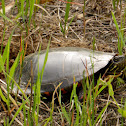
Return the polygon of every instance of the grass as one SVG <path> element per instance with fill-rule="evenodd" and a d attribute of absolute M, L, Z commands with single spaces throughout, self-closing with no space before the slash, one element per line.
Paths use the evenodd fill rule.
<path fill-rule="evenodd" d="M 69 24 L 70 25 L 67 25 L 69 16 L 70 6 L 72 4 L 68 3 L 71 2 L 71 0 L 67 0 L 68 4 L 67 2 L 66 5 L 65 16 L 64 20 L 65 20 L 64 24 L 64 28 L 63 26 L 61 22 L 60 21 L 61 32 L 62 32 L 64 37 L 66 37 L 66 32 L 68 31 L 69 27 L 72 22 L 74 18 L 75 17 L 72 18 Z"/>
<path fill-rule="evenodd" d="M 41 96 L 40 92 L 41 84 L 41 79 L 42 81 L 45 66 L 48 59 L 49 46 L 50 44 L 51 38 L 50 38 L 45 57 L 44 64 L 42 71 L 38 71 L 38 76 L 36 84 L 33 86 L 32 77 L 31 78 L 31 88 L 32 86 L 34 87 L 30 89 L 34 91 L 34 97 L 31 96 L 33 95 L 27 96 L 25 95 L 18 84 L 14 81 L 14 75 L 16 68 L 18 65 L 19 61 L 22 62 L 20 65 L 22 67 L 24 58 L 23 53 L 25 56 L 26 46 L 24 46 L 24 42 L 22 40 L 22 35 L 21 38 L 21 42 L 19 54 L 15 60 L 15 61 L 10 69 L 9 67 L 9 63 L 10 47 L 12 36 L 16 27 L 20 27 L 21 28 L 19 23 L 17 23 L 11 33 L 4 51 L 3 50 L 3 45 L 1 46 L 0 63 L 0 72 L 4 73 L 7 84 L 7 93 L 5 96 L 1 87 L 0 89 L 0 97 L 4 102 L 7 106 L 8 115 L 7 119 L 8 120 L 4 119 L 4 125 L 12 125 L 15 119 L 20 115 L 21 118 L 20 118 L 19 122 L 25 126 L 28 124 L 31 126 L 34 125 L 39 125 L 44 123 L 44 126 L 49 125 L 47 124 L 53 125 L 54 121 L 53 118 L 53 114 L 55 110 L 55 95 L 57 90 L 55 90 L 53 94 L 52 99 L 50 110 L 50 116 L 45 119 L 40 123 L 39 120 L 40 106 Z M 95 86 L 94 73 L 92 81 L 90 81 L 90 78 L 84 78 L 83 83 L 83 102 L 79 102 L 76 90 L 78 82 L 73 84 L 73 88 L 70 99 L 70 104 L 68 108 L 65 107 L 65 104 L 62 103 L 61 92 L 60 90 L 58 98 L 60 109 L 58 109 L 61 120 L 61 124 L 65 126 L 65 122 L 69 125 L 73 126 L 80 125 L 85 125 L 83 126 L 90 125 L 88 126 L 102 125 L 103 123 L 103 118 L 104 114 L 107 110 L 108 106 L 114 102 L 117 108 L 118 108 L 118 112 L 124 117 L 126 118 L 126 101 L 122 108 L 118 104 L 118 103 L 114 97 L 114 93 L 112 85 L 113 78 L 111 78 L 107 81 L 103 80 L 100 77 L 97 81 L 96 85 Z M 22 16 L 23 19 L 29 14 L 28 24 L 26 24 L 27 32 L 28 36 L 29 34 L 29 29 L 32 22 L 32 16 L 33 18 L 35 8 L 34 7 L 35 0 L 31 0 L 29 5 L 29 1 L 20 0 L 19 13 L 15 19 L 16 21 L 17 17 Z M 112 14 L 113 20 L 116 26 L 116 27 L 118 34 L 118 48 L 119 54 L 122 54 L 123 49 L 125 46 L 125 39 L 124 35 L 125 25 L 124 26 L 125 18 L 125 14 L 121 21 L 121 25 L 120 29 L 113 12 Z M 107 96 L 112 98 L 111 102 L 110 99 L 99 111 L 101 112 L 98 112 L 97 101 L 98 98 L 101 93 L 107 86 L 108 88 L 109 96 Z M 13 88 L 13 86 L 12 82 L 16 84 L 16 85 L 22 93 L 23 95 L 21 98 L 21 102 L 18 101 L 13 99 L 10 94 L 11 92 L 9 87 Z M 64 36 L 66 35 L 68 19 L 69 15 L 70 7 L 70 3 L 68 3 L 66 5 L 64 26 L 60 23 L 61 30 Z M 5 22 L 8 21 L 12 23 L 13 24 L 14 23 L 11 19 L 6 16 L 5 11 L 5 5 L 4 0 L 2 0 L 2 3 L 3 13 L 0 13 L 0 14 L 3 18 Z M 16 110 L 14 114 L 13 118 L 8 117 L 12 114 L 13 110 L 13 109 L 10 105 L 11 103 L 11 106 L 13 102 L 13 106 Z M 113 1 L 113 5 L 115 10 L 116 8 L 116 2 L 117 2 L 118 5 L 118 1 L 117 1 Z M 95 38 L 93 38 L 93 50 L 95 47 L 95 42 L 96 42 Z M 3 43 L 5 32 L 3 35 L 2 41 Z M 70 25 L 73 19 L 73 17 L 68 26 Z M 5 25 L 5 30 L 3 30 L 6 31 L 6 23 Z M 26 2 L 26 6 L 24 6 L 25 1 Z M 71 0 L 68 0 L 68 2 L 71 2 Z M 85 8 L 85 3 L 84 5 L 84 10 Z M 85 31 L 84 29 L 84 33 L 85 35 Z M 122 119 L 122 123 L 123 125 L 123 121 Z M 40 49 L 39 52 L 40 54 Z M 39 68 L 39 63 L 38 66 Z M 93 68 L 93 63 L 92 66 Z"/>
<path fill-rule="evenodd" d="M 122 6 L 121 2 L 122 4 L 122 0 L 112 0 L 112 2 L 114 10 L 117 10 L 119 6 L 120 3 L 120 11 L 122 7 Z"/>
<path fill-rule="evenodd" d="M 122 24 L 118 25 L 117 21 L 113 12 L 112 13 L 113 20 L 116 27 L 116 29 L 118 33 L 118 51 L 121 56 L 123 53 L 123 49 L 125 46 L 125 39 L 126 41 L 124 33 L 125 25 L 125 20 L 126 10 L 124 10 L 124 16 L 121 16 L 121 23 Z M 118 10 L 119 2 L 120 4 L 120 11 L 121 13 L 122 6 L 121 2 L 122 4 L 122 0 L 118 1 L 120 0 L 113 0 L 112 3 L 113 1 L 113 6 L 114 10 Z M 119 27 L 120 25 L 120 29 Z"/>
<path fill-rule="evenodd" d="M 112 11 L 112 15 L 116 28 L 116 29 L 118 33 L 118 51 L 121 56 L 123 52 L 123 48 L 125 47 L 125 39 L 124 32 L 125 18 L 125 13 L 124 16 L 124 23 L 122 19 L 121 21 L 121 28 L 119 28 L 119 26 L 117 22 L 113 12 Z"/>

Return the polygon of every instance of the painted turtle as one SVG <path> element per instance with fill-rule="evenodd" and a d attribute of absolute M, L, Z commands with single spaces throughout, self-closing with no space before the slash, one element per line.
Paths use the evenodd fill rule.
<path fill-rule="evenodd" d="M 64 89 L 72 86 L 73 84 L 73 77 L 75 77 L 75 81 L 77 82 L 83 79 L 83 76 L 87 77 L 92 75 L 94 70 L 95 75 L 96 74 L 104 73 L 107 69 L 107 73 L 110 74 L 113 72 L 119 73 L 120 72 L 125 68 L 126 62 L 126 57 L 125 55 L 119 56 L 113 53 L 108 53 L 97 51 L 95 51 L 83 48 L 73 47 L 67 47 L 63 48 L 58 48 L 50 49 L 49 53 L 48 54 L 48 59 L 45 68 L 42 82 L 41 83 L 41 93 L 52 92 L 53 92 L 56 86 L 61 82 L 62 82 L 61 89 Z M 33 63 L 33 69 L 34 75 L 33 82 L 35 83 L 37 79 L 37 75 L 38 63 L 39 61 L 39 70 L 41 71 L 44 62 L 45 54 L 46 51 L 42 51 L 39 55 L 39 60 L 38 57 L 38 53 L 34 53 L 29 55 L 25 57 L 24 61 L 24 65 L 23 67 L 21 81 L 20 86 L 24 91 L 27 84 L 30 79 L 31 73 L 31 59 Z M 15 75 L 15 79 L 18 84 L 19 78 L 20 68 L 18 65 Z M 25 93 L 28 94 L 31 92 L 29 86 Z M 16 88 L 15 86 L 14 91 Z"/>

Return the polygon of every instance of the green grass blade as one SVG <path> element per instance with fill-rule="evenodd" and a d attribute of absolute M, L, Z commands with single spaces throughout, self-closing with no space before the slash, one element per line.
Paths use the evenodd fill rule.
<path fill-rule="evenodd" d="M 8 42 L 6 46 L 2 57 L 3 58 L 3 62 L 4 64 L 7 59 L 7 66 L 6 67 L 8 72 L 9 70 L 9 59 L 10 45 L 11 41 L 14 30 L 14 28 L 9 38 Z"/>
<path fill-rule="evenodd" d="M 13 76 L 15 72 L 15 70 L 19 62 L 19 59 L 20 55 L 18 53 L 18 55 L 15 60 L 15 61 L 10 69 L 10 71 L 9 76 L 12 77 L 13 77 Z M 9 84 L 11 80 L 9 77 Z"/>
<path fill-rule="evenodd" d="M 2 5 L 3 15 L 5 15 L 5 0 L 2 0 Z"/>
<path fill-rule="evenodd" d="M 41 80 L 42 80 L 45 67 L 48 57 L 49 48 L 51 40 L 51 36 L 47 47 L 45 56 L 44 63 L 41 73 Z"/>
<path fill-rule="evenodd" d="M 34 6 L 35 0 L 30 0 L 30 12 L 29 17 L 29 21 L 28 25 L 30 25 L 31 19 L 33 14 L 34 8 Z"/>
<path fill-rule="evenodd" d="M 5 73 L 4 62 L 0 53 L 0 72 L 4 71 L 3 72 Z"/>
<path fill-rule="evenodd" d="M 27 126 L 26 123 L 26 111 L 25 104 L 23 104 L 23 110 L 24 120 L 24 124 L 22 125 Z"/>
<path fill-rule="evenodd" d="M 12 77 L 10 77 L 3 69 L 4 75 L 5 75 L 13 81 L 11 82 L 14 82 L 17 87 L 21 92 L 25 99 L 27 99 L 27 97 L 23 91 L 20 87 L 15 81 Z M 0 64 L 1 62 L 1 54 L 0 56 Z M 30 102 L 29 101 L 29 103 L 30 103 Z"/>
<path fill-rule="evenodd" d="M 14 31 L 17 26 L 17 24 L 13 29 L 13 31 L 12 31 L 10 36 L 8 40 L 8 42 L 6 46 L 2 57 L 3 58 L 3 62 L 4 64 L 6 60 L 6 71 L 8 75 L 9 71 L 9 59 L 10 49 L 10 45 L 12 37 Z M 7 81 L 8 85 L 6 86 L 9 86 L 9 84 Z M 7 88 L 8 90 L 9 92 L 9 88 Z M 6 80 L 8 81 L 8 79 Z"/>
<path fill-rule="evenodd" d="M 124 48 L 125 44 L 125 42 L 123 38 L 123 35 L 122 35 L 117 22 L 115 16 L 113 12 L 112 11 L 112 15 L 115 25 L 116 25 L 116 29 L 118 33 L 118 35 L 121 40 L 121 44 L 120 43 L 117 45 L 120 45 L 122 44 Z M 121 54 L 122 54 L 122 48 L 123 47 L 119 46 L 118 49 L 119 50 L 121 50 L 121 51 L 118 52 Z"/>
<path fill-rule="evenodd" d="M 6 25 L 5 25 L 3 33 L 2 41 L 1 46 L 1 55 L 3 51 L 3 43 L 5 35 L 6 27 Z"/>
<path fill-rule="evenodd" d="M 0 12 L 0 16 L 4 18 L 2 19 L 4 19 L 12 23 L 14 23 L 11 19 L 7 17 L 3 14 Z"/>
<path fill-rule="evenodd" d="M 26 0 L 25 13 L 26 17 L 28 13 L 29 4 L 29 0 Z"/>
<path fill-rule="evenodd" d="M 8 42 L 4 50 L 3 56 L 2 57 L 4 65 L 5 63 L 5 62 L 7 58 L 7 52 L 9 45 L 10 47 L 10 42 Z"/>
<path fill-rule="evenodd" d="M 75 19 L 75 14 L 70 21 L 68 27 L 69 30 L 69 27 L 73 21 L 74 17 Z"/>
<path fill-rule="evenodd" d="M 61 31 L 64 35 L 65 32 L 61 23 L 60 21 L 60 25 Z"/>
<path fill-rule="evenodd" d="M 23 20 L 24 22 L 24 0 L 21 0 L 21 11 Z"/>
<path fill-rule="evenodd" d="M 68 3 L 66 5 L 66 9 L 65 13 L 66 11 L 65 16 L 65 23 L 67 23 L 69 15 L 70 7 L 70 5 L 72 4 Z M 67 2 L 71 2 L 71 0 L 67 0 Z"/>
<path fill-rule="evenodd" d="M 115 0 L 112 0 L 112 2 L 114 10 L 116 9 L 115 4 Z"/>
<path fill-rule="evenodd" d="M 0 96 L 5 103 L 8 104 L 8 102 L 6 98 L 3 94 L 1 88 L 0 89 Z"/>
<path fill-rule="evenodd" d="M 14 20 L 14 21 L 18 19 L 20 16 L 21 18 L 22 13 L 20 11 L 16 16 Z M 18 23 L 19 25 L 19 22 Z"/>
<path fill-rule="evenodd" d="M 122 116 L 122 117 L 126 118 L 126 102 L 125 100 L 124 108 L 119 108 L 118 111 Z"/>
<path fill-rule="evenodd" d="M 65 19 L 64 32 L 64 36 L 66 31 L 66 25 L 68 20 L 70 8 L 70 5 L 72 4 L 68 3 L 66 5 L 65 15 Z M 67 2 L 71 2 L 71 0 L 67 0 Z"/>
<path fill-rule="evenodd" d="M 28 125 L 31 126 L 32 126 L 31 124 L 31 120 L 30 116 L 31 118 L 30 113 L 28 110 L 28 120 L 27 118 L 28 122 Z"/>
<path fill-rule="evenodd" d="M 22 109 L 26 103 L 27 101 L 28 103 L 29 96 L 22 104 L 18 110 L 16 112 L 11 121 L 9 125 L 11 126 L 11 125 L 16 117 Z"/>
<path fill-rule="evenodd" d="M 39 108 L 41 93 L 41 82 L 42 80 L 45 67 L 48 57 L 49 47 L 51 39 L 51 36 L 47 47 L 47 48 L 46 52 L 43 66 L 40 72 L 39 67 L 39 56 L 41 47 L 40 45 L 38 56 L 38 72 L 36 85 L 34 87 L 36 86 L 36 88 L 34 88 L 35 93 L 33 94 L 36 94 L 34 100 L 33 110 L 32 113 L 33 111 L 33 116 L 35 120 L 36 125 L 38 125 L 38 120 Z M 37 115 L 35 112 L 36 108 L 37 110 Z"/>
<path fill-rule="evenodd" d="M 118 111 L 122 116 L 122 117 L 126 118 L 126 110 L 124 109 L 118 109 Z"/>
<path fill-rule="evenodd" d="M 64 107 L 61 106 L 61 108 L 62 112 L 69 124 L 71 123 L 70 117 L 69 116 L 67 113 L 67 112 Z"/>
<path fill-rule="evenodd" d="M 102 115 L 108 106 L 111 102 L 107 103 L 106 105 L 102 110 L 96 119 L 94 123 L 94 126 L 96 124 L 98 120 L 102 118 Z"/>
<path fill-rule="evenodd" d="M 45 122 L 44 126 L 47 126 L 50 120 L 50 117 L 44 120 L 42 121 Z"/>

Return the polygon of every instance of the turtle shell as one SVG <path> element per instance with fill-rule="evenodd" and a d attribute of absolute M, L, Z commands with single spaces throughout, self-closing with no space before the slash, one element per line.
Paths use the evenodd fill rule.
<path fill-rule="evenodd" d="M 48 92 L 53 92 L 56 86 L 59 85 L 60 82 L 62 82 L 61 88 L 66 88 L 70 87 L 73 83 L 73 78 L 75 78 L 75 82 L 82 80 L 84 75 L 86 77 L 92 75 L 94 70 L 94 73 L 98 72 L 101 69 L 105 67 L 114 56 L 116 54 L 111 53 L 107 53 L 98 51 L 95 51 L 83 48 L 71 47 L 66 47 L 62 48 L 58 48 L 50 49 L 50 51 L 48 53 L 48 57 L 44 72 L 43 77 L 41 84 L 41 93 Z M 36 83 L 38 71 L 38 62 L 39 64 L 39 70 L 40 72 L 42 68 L 44 63 L 44 61 L 46 49 L 39 54 L 39 59 L 38 57 L 38 53 L 34 53 L 29 55 L 25 57 L 23 67 L 21 80 L 20 87 L 24 90 L 27 84 L 30 79 L 31 75 L 31 59 L 33 64 L 33 69 L 34 75 L 33 82 Z M 15 79 L 18 84 L 19 78 L 20 68 L 18 65 L 15 75 Z M 29 87 L 26 92 L 26 94 L 29 94 L 30 92 L 30 87 Z"/>

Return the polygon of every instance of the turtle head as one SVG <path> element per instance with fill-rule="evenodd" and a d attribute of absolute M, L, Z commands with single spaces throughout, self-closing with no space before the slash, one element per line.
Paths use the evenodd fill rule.
<path fill-rule="evenodd" d="M 109 72 L 112 73 L 118 74 L 124 70 L 126 66 L 126 55 L 116 55 L 111 59 L 110 63 L 111 61 L 109 68 Z"/>

